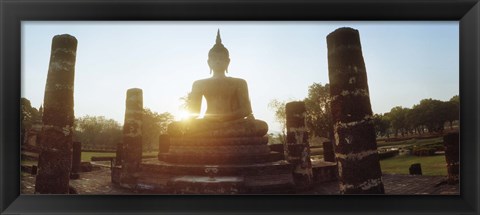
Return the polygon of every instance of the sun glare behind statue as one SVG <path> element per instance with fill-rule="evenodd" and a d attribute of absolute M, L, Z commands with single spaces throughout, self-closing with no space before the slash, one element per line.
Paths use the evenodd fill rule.
<path fill-rule="evenodd" d="M 199 114 L 201 115 L 196 115 L 186 110 L 182 110 L 178 112 L 175 115 L 175 120 L 180 121 L 185 121 L 190 120 L 196 118 L 202 118 L 204 117 L 204 113 Z M 198 117 L 195 117 L 196 116 Z"/>
<path fill-rule="evenodd" d="M 190 112 L 186 110 L 183 110 L 179 112 L 175 115 L 175 119 L 178 120 L 183 121 L 188 119 L 191 118 L 192 114 Z"/>

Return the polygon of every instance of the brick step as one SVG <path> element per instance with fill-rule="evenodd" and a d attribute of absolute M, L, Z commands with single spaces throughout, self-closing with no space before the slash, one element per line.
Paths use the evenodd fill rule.
<path fill-rule="evenodd" d="M 186 164 L 206 164 L 210 165 L 227 164 L 251 164 L 264 163 L 278 161 L 283 159 L 283 153 L 271 152 L 267 154 L 247 155 L 223 154 L 218 153 L 212 154 L 183 154 L 163 153 L 159 153 L 158 158 L 160 161 L 164 161 L 169 163 Z"/>
<path fill-rule="evenodd" d="M 157 177 L 152 177 L 152 175 L 143 172 L 139 174 L 136 187 L 140 192 L 157 192 L 175 194 L 236 194 L 249 193 L 253 192 L 258 194 L 263 193 L 294 193 L 294 184 L 292 174 L 278 174 L 260 177 L 252 176 L 217 176 L 213 177 L 194 175 L 183 175 L 179 176 L 169 175 L 157 175 Z"/>
<path fill-rule="evenodd" d="M 254 175 L 258 175 L 271 173 L 274 174 L 287 173 L 291 173 L 292 169 L 291 165 L 286 161 L 283 160 L 279 161 L 254 164 L 220 165 L 181 164 L 170 163 L 162 161 L 148 160 L 144 160 L 140 166 L 142 172 L 149 172 L 157 174 L 191 175 L 208 176 L 214 175 L 217 176 L 233 176 Z"/>
<path fill-rule="evenodd" d="M 188 146 L 174 145 L 170 146 L 168 153 L 171 154 L 189 154 L 197 156 L 207 155 L 214 156 L 226 154 L 233 155 L 256 155 L 269 154 L 270 150 L 269 146 L 265 144 L 264 145 L 260 145 L 236 145 L 214 146 L 208 146 L 196 145 Z"/>

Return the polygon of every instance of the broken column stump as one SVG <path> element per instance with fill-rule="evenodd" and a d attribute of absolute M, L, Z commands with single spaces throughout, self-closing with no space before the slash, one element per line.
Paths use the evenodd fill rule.
<path fill-rule="evenodd" d="M 142 158 L 142 137 L 143 111 L 143 93 L 141 89 L 135 88 L 127 90 L 126 101 L 125 119 L 124 123 L 123 132 L 123 149 L 122 171 L 121 176 L 120 183 L 127 184 L 131 186 L 135 184 L 135 174 L 139 169 Z"/>
<path fill-rule="evenodd" d="M 159 135 L 159 153 L 165 153 L 169 152 L 170 144 L 170 139 L 169 135 L 165 134 L 161 134 L 163 135 Z"/>
<path fill-rule="evenodd" d="M 416 163 L 412 164 L 409 168 L 409 174 L 412 175 L 422 175 L 422 171 L 421 164 L 419 163 Z"/>
<path fill-rule="evenodd" d="M 304 102 L 291 102 L 286 104 L 286 116 L 287 138 L 285 150 L 285 156 L 286 160 L 293 164 L 293 176 L 297 189 L 306 189 L 312 187 L 312 179 L 313 177 L 312 166 L 310 158 L 310 147 L 308 141 L 308 134 L 305 123 L 305 119 L 306 111 Z"/>
<path fill-rule="evenodd" d="M 445 156 L 447 165 L 447 169 L 448 175 L 447 180 L 448 184 L 455 184 L 459 182 L 459 133 L 457 132 L 455 133 L 451 133 L 447 134 L 443 137 L 445 149 Z"/>
<path fill-rule="evenodd" d="M 81 142 L 76 141 L 74 142 L 73 143 L 73 148 L 72 163 L 72 167 L 70 175 L 70 179 L 79 179 L 80 176 L 79 173 L 81 161 Z"/>
<path fill-rule="evenodd" d="M 333 143 L 331 141 L 327 141 L 322 143 L 323 145 L 323 153 L 324 161 L 331 162 L 336 162 L 335 159 L 335 155 L 333 147 Z"/>
<path fill-rule="evenodd" d="M 41 133 L 40 144 L 40 149 L 38 165 L 38 173 L 35 184 L 35 193 L 46 194 L 69 194 L 69 183 L 72 160 L 72 145 L 74 114 L 74 90 L 74 79 L 77 43 L 76 38 L 70 35 L 55 35 L 52 40 L 52 44 L 50 61 L 45 90 L 43 106 L 43 127 Z"/>
<path fill-rule="evenodd" d="M 361 48 L 359 33 L 357 30 L 350 28 L 339 28 L 327 36 L 328 59 L 332 118 L 334 124 L 335 154 L 338 165 L 338 170 L 340 182 L 340 192 L 343 194 L 384 194 L 384 188 L 382 180 L 374 126 L 372 122 L 372 112 L 369 95 L 366 70 Z"/>

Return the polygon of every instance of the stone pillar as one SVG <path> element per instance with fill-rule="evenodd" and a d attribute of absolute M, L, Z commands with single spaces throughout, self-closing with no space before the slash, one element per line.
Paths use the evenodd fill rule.
<path fill-rule="evenodd" d="M 384 194 L 384 189 L 377 148 L 375 132 L 372 117 L 372 112 L 369 95 L 366 70 L 361 48 L 359 33 L 357 30 L 350 28 L 339 28 L 327 36 L 328 60 L 332 117 L 334 126 L 335 152 L 336 159 L 338 163 L 338 170 L 340 182 L 340 192 L 344 194 Z"/>
<path fill-rule="evenodd" d="M 310 147 L 308 141 L 308 133 L 306 129 L 305 120 L 306 111 L 304 102 L 291 102 L 286 104 L 286 116 L 287 138 L 285 150 L 286 154 L 285 155 L 286 160 L 293 164 L 293 174 L 296 186 L 300 189 L 305 189 L 311 187 L 313 175 L 312 170 L 312 166 L 310 158 Z"/>
<path fill-rule="evenodd" d="M 447 166 L 447 170 L 448 174 L 447 181 L 450 184 L 454 184 L 459 182 L 459 133 L 457 132 L 455 133 L 451 133 L 447 134 L 443 137 L 445 149 L 445 155 Z"/>
<path fill-rule="evenodd" d="M 117 143 L 116 149 L 115 166 L 120 166 L 122 165 L 123 157 L 123 153 L 124 149 L 123 148 L 123 143 L 119 142 L 121 143 Z"/>
<path fill-rule="evenodd" d="M 73 148 L 72 163 L 72 167 L 70 177 L 72 179 L 78 179 L 79 177 L 79 173 L 81 161 L 81 142 L 79 142 L 75 141 L 74 143 L 73 141 Z"/>
<path fill-rule="evenodd" d="M 127 90 L 126 101 L 125 120 L 123 130 L 123 157 L 122 166 L 123 172 L 126 177 L 121 177 L 127 180 L 123 181 L 128 184 L 133 183 L 134 174 L 138 171 L 141 162 L 142 156 L 142 135 L 143 113 L 143 93 L 141 89 L 135 88 Z"/>
<path fill-rule="evenodd" d="M 333 145 L 332 141 L 325 141 L 327 142 L 323 142 L 323 153 L 324 161 L 331 162 L 336 162 L 335 159 L 335 155 L 333 147 Z"/>
<path fill-rule="evenodd" d="M 72 145 L 74 114 L 74 100 L 73 96 L 76 53 L 77 45 L 77 41 L 75 37 L 66 34 L 53 36 L 50 61 L 45 90 L 44 99 L 43 126 L 39 145 L 40 149 L 38 165 L 38 173 L 35 184 L 35 193 L 46 194 L 69 194 L 69 181 L 72 162 Z"/>

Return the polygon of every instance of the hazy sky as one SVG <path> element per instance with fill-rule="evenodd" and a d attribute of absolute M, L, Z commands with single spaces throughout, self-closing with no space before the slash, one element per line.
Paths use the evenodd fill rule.
<path fill-rule="evenodd" d="M 427 98 L 446 100 L 459 93 L 459 38 L 458 21 L 404 22 L 217 22 L 163 22 L 55 22 L 25 21 L 22 25 L 22 82 L 21 95 L 31 101 L 37 109 L 43 101 L 51 48 L 52 36 L 60 34 L 74 35 L 78 41 L 75 75 L 74 101 L 76 117 L 91 115 L 112 118 L 123 124 L 126 90 L 130 88 L 142 88 L 144 95 L 144 107 L 160 113 L 169 112 L 175 115 L 180 115 L 181 97 L 190 92 L 193 81 L 210 77 L 207 63 L 208 51 L 214 45 L 217 28 L 221 30 L 222 42 L 229 51 L 231 60 L 228 76 L 246 79 L 248 83 L 253 112 L 256 118 L 267 121 L 271 131 L 280 131 L 280 126 L 275 121 L 273 111 L 267 108 L 271 99 L 286 100 L 301 100 L 307 96 L 309 86 L 315 82 L 324 84 L 328 82 L 326 35 L 340 27 L 351 27 L 359 30 L 364 58 L 366 66 L 373 113 L 385 113 L 395 106 L 411 107 L 422 99 Z"/>

